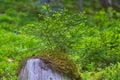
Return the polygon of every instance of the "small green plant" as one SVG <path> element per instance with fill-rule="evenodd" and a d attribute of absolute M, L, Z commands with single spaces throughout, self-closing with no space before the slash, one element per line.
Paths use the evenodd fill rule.
<path fill-rule="evenodd" d="M 43 18 L 43 20 L 40 20 L 38 24 L 31 24 L 27 26 L 26 26 L 22 29 L 22 33 L 24 33 L 23 31 L 27 32 L 28 34 L 35 35 L 35 36 L 43 39 L 47 44 L 47 48 L 52 50 L 54 49 L 58 49 L 62 51 L 67 51 L 68 49 L 72 49 L 73 45 L 76 43 L 78 43 L 81 37 L 81 29 L 85 27 L 85 20 L 86 20 L 83 13 L 75 14 L 69 14 L 69 12 L 65 10 L 64 10 L 60 12 L 52 12 L 48 9 L 50 8 L 45 8 L 49 13 L 48 17 L 41 14 L 39 14 L 41 18 L 42 16 Z"/>
<path fill-rule="evenodd" d="M 97 75 L 97 80 L 119 80 L 120 79 L 119 74 L 120 76 L 120 63 L 117 63 L 117 64 L 109 66 L 110 67 L 105 68 L 105 70 L 101 71 L 101 73 L 98 77 Z"/>

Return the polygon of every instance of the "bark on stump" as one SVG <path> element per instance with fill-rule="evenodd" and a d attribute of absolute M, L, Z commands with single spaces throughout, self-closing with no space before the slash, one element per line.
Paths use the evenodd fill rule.
<path fill-rule="evenodd" d="M 47 65 L 42 62 L 42 60 L 35 58 L 37 59 L 28 59 L 26 62 L 25 66 L 23 67 L 22 68 L 18 76 L 18 79 L 21 80 L 72 80 L 66 76 L 61 75 L 56 72 L 52 71 Z"/>

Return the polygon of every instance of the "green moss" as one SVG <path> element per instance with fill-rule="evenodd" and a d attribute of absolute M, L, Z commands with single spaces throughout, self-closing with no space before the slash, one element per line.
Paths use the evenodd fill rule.
<path fill-rule="evenodd" d="M 50 68 L 54 71 L 58 73 L 69 77 L 74 78 L 78 80 L 82 79 L 80 78 L 80 74 L 78 70 L 78 68 L 75 62 L 65 53 L 56 51 L 57 52 L 53 51 L 51 52 L 45 52 L 40 54 L 40 56 L 39 56 L 42 61 L 48 65 L 49 65 Z"/>

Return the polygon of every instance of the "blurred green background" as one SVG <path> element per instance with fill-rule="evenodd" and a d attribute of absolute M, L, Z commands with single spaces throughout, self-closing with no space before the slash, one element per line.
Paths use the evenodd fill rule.
<path fill-rule="evenodd" d="M 79 68 L 79 71 L 83 80 L 120 80 L 120 11 L 120 1 L 118 0 L 0 0 L 0 80 L 17 80 L 16 74 L 17 66 L 18 68 L 18 63 L 23 59 L 29 56 L 35 55 L 39 55 L 41 51 L 52 50 L 56 50 L 63 51 L 75 61 Z"/>

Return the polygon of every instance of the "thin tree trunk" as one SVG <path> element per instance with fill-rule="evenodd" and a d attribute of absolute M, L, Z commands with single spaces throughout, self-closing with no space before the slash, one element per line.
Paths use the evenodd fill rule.
<path fill-rule="evenodd" d="M 100 4 L 103 8 L 106 8 L 111 6 L 112 8 L 113 4 L 113 1 L 111 0 L 99 0 Z"/>
<path fill-rule="evenodd" d="M 80 11 L 83 11 L 83 0 L 79 0 L 79 7 Z"/>

